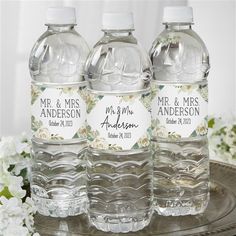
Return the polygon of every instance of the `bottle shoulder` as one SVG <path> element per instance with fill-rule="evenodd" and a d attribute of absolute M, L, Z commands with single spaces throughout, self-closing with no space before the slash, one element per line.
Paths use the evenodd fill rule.
<path fill-rule="evenodd" d="M 157 38 L 153 43 L 149 53 L 153 65 L 154 75 L 154 79 L 159 80 L 191 81 L 200 81 L 207 78 L 209 71 L 210 67 L 209 58 L 209 54 L 204 42 L 198 35 L 196 32 L 191 29 L 177 30 L 169 30 L 165 29 Z"/>
<path fill-rule="evenodd" d="M 89 56 L 85 66 L 86 78 L 88 80 L 90 88 L 95 90 L 110 91 L 122 91 L 141 90 L 148 87 L 151 79 L 152 73 L 152 68 L 150 59 L 148 54 L 137 41 L 133 36 L 129 37 L 107 37 L 105 36 L 96 43 Z"/>
<path fill-rule="evenodd" d="M 67 31 L 63 32 L 53 31 L 48 30 L 41 35 L 34 45 L 31 51 L 29 61 L 29 66 L 30 72 L 32 79 L 38 81 L 45 80 L 48 82 L 55 82 L 57 83 L 66 80 L 66 78 L 61 79 L 66 76 L 69 82 L 77 82 L 84 78 L 80 77 L 83 73 L 83 66 L 89 53 L 89 49 L 88 45 L 84 39 L 74 30 Z M 59 75 L 57 80 L 56 75 Z"/>
<path fill-rule="evenodd" d="M 148 54 L 146 51 L 134 37 L 122 37 L 118 38 L 108 37 L 103 37 L 95 44 L 90 53 L 86 65 L 86 70 L 89 70 L 89 66 L 91 63 L 94 67 L 98 61 L 104 65 L 111 61 L 114 63 L 120 63 L 124 65 L 131 64 L 133 58 L 133 64 L 138 63 L 146 67 L 151 67 L 151 62 Z M 99 69 L 99 67 L 96 68 Z"/>
<path fill-rule="evenodd" d="M 203 51 L 204 53 L 208 55 L 209 54 L 207 48 L 205 44 L 201 38 L 195 31 L 191 29 L 177 30 L 170 30 L 164 29 L 160 34 L 154 41 L 151 48 L 149 53 L 151 54 L 153 50 L 154 51 L 158 49 L 156 48 L 159 46 L 167 46 L 171 44 L 180 44 L 180 43 L 184 45 L 189 46 L 197 47 Z"/>

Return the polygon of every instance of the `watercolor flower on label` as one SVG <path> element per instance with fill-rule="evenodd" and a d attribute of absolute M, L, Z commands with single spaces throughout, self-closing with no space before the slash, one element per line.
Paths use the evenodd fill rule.
<path fill-rule="evenodd" d="M 149 112 L 151 109 L 151 93 L 146 93 L 148 94 L 142 94 L 141 98 L 139 99 L 140 101 Z"/>
<path fill-rule="evenodd" d="M 181 93 L 179 92 L 184 92 L 190 94 L 199 87 L 196 85 L 180 85 L 182 86 L 177 86 L 175 87 L 179 89 L 178 92 Z"/>
<path fill-rule="evenodd" d="M 48 129 L 46 128 L 40 128 L 36 131 L 35 136 L 36 137 L 41 139 L 45 139 L 49 140 L 51 137 L 51 135 Z"/>
<path fill-rule="evenodd" d="M 148 135 L 143 135 L 138 141 L 137 143 L 140 148 L 148 147 L 150 143 L 150 139 L 149 139 Z"/>
<path fill-rule="evenodd" d="M 31 116 L 31 127 L 32 131 L 36 131 L 40 128 L 41 128 L 43 124 L 42 121 L 37 121 L 35 117 L 33 116 Z"/>
<path fill-rule="evenodd" d="M 151 126 L 152 132 L 152 136 L 154 137 L 158 137 L 167 138 L 168 136 L 168 132 L 165 127 L 166 126 L 160 125 L 160 121 L 157 119 L 152 119 Z"/>
<path fill-rule="evenodd" d="M 200 94 L 205 101 L 208 102 L 208 86 L 207 85 L 203 86 L 200 85 L 198 89 L 199 94 Z"/>
<path fill-rule="evenodd" d="M 196 129 L 196 134 L 201 136 L 205 136 L 207 134 L 208 130 L 207 122 L 205 120 L 199 124 Z"/>
<path fill-rule="evenodd" d="M 87 92 L 86 95 L 87 95 L 86 97 L 87 109 L 87 113 L 90 113 L 92 109 L 96 106 L 97 102 L 103 98 L 103 95 L 98 95 Z"/>
<path fill-rule="evenodd" d="M 127 95 L 123 96 L 120 96 L 120 102 L 119 103 L 125 102 L 132 103 L 130 104 L 134 103 L 137 98 L 137 94 L 136 96 L 134 95 Z"/>
<path fill-rule="evenodd" d="M 84 126 L 80 127 L 76 134 L 78 138 L 86 138 L 87 136 L 87 128 L 85 124 Z"/>
<path fill-rule="evenodd" d="M 59 88 L 60 92 L 60 95 L 63 93 L 71 96 L 77 93 L 78 89 L 77 87 L 65 87 L 63 88 Z"/>
<path fill-rule="evenodd" d="M 105 150 L 109 148 L 109 145 L 104 138 L 98 137 L 97 137 L 90 143 L 90 147 L 94 148 L 95 149 L 105 149 Z"/>
<path fill-rule="evenodd" d="M 80 87 L 78 91 L 78 92 L 82 99 L 86 102 L 88 98 L 89 95 L 87 90 L 86 87 Z"/>
<path fill-rule="evenodd" d="M 157 84 L 156 82 L 152 82 L 151 85 L 150 96 L 150 100 L 152 101 L 155 97 L 156 99 L 156 97 L 165 86 L 163 85 L 157 85 Z"/>
<path fill-rule="evenodd" d="M 33 85 L 31 85 L 31 105 L 34 104 L 34 103 L 42 92 L 42 88 L 41 90 L 40 87 Z"/>
<path fill-rule="evenodd" d="M 91 142 L 96 138 L 99 136 L 99 132 L 97 130 L 93 130 L 91 126 L 89 125 L 87 125 L 86 130 L 87 135 L 87 139 L 90 143 Z"/>

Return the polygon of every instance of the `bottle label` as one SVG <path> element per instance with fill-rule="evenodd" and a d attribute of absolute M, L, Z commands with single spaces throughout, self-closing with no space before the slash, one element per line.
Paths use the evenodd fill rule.
<path fill-rule="evenodd" d="M 144 148 L 149 146 L 151 136 L 151 120 L 150 97 L 150 92 L 146 93 L 124 95 L 98 94 L 92 91 L 88 94 L 87 105 L 87 135 L 89 146 L 96 149 L 111 150 L 127 150 Z"/>
<path fill-rule="evenodd" d="M 47 87 L 35 85 L 31 85 L 31 128 L 34 136 L 41 139 L 50 140 L 62 140 L 78 138 L 86 139 L 86 85 L 81 86 L 75 85 L 77 86 L 57 87 Z"/>
<path fill-rule="evenodd" d="M 207 82 L 202 83 L 198 84 L 158 84 L 154 80 L 152 87 L 152 94 L 151 92 L 152 101 L 151 105 L 152 109 L 152 134 L 153 138 L 163 138 L 176 139 L 194 137 L 199 136 L 203 136 L 207 135 L 208 128 L 207 119 L 208 93 L 208 89 Z"/>

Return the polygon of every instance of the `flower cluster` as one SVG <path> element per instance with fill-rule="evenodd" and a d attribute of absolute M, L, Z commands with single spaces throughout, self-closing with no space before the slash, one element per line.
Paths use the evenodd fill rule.
<path fill-rule="evenodd" d="M 31 199 L 28 197 L 26 197 L 26 188 L 25 188 L 28 184 L 28 180 L 27 171 L 30 164 L 30 145 L 29 138 L 24 134 L 18 137 L 3 137 L 0 141 L 0 235 L 7 236 L 12 236 L 19 235 L 17 236 L 39 235 L 34 232 L 33 223 L 34 225 L 33 216 L 36 212 L 36 210 Z"/>
<path fill-rule="evenodd" d="M 225 122 L 227 121 L 224 121 L 220 118 L 211 118 L 208 123 L 209 129 L 209 142 L 210 150 L 214 159 L 218 159 L 232 164 L 236 164 L 236 120 Z"/>
<path fill-rule="evenodd" d="M 36 210 L 31 199 L 32 198 L 26 198 L 25 202 L 22 202 L 22 200 L 15 197 L 8 199 L 4 196 L 0 197 L 0 234 L 4 236 L 29 236 L 27 235 L 39 236 L 39 234 L 34 232 L 33 223 L 34 225 L 33 215 L 35 214 Z"/>

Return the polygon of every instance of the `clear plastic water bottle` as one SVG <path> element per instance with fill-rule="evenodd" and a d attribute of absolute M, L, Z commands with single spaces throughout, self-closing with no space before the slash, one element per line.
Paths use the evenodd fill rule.
<path fill-rule="evenodd" d="M 38 39 L 31 52 L 29 63 L 30 72 L 32 79 L 31 101 L 32 113 L 31 119 L 33 136 L 32 141 L 32 156 L 33 160 L 31 173 L 31 194 L 40 214 L 56 217 L 63 217 L 80 214 L 86 210 L 87 197 L 86 190 L 86 177 L 85 152 L 87 146 L 86 141 L 86 127 L 85 123 L 86 119 L 86 82 L 84 78 L 84 65 L 89 53 L 88 47 L 84 39 L 75 31 L 74 27 L 76 24 L 75 8 L 61 7 L 63 8 L 49 8 L 47 14 L 47 31 Z"/>
<path fill-rule="evenodd" d="M 154 70 L 154 79 L 152 85 L 152 120 L 154 163 L 154 182 L 155 210 L 162 215 L 194 215 L 203 212 L 207 206 L 209 198 L 209 164 L 207 134 L 207 119 L 208 85 L 207 78 L 209 70 L 209 56 L 205 45 L 196 33 L 192 30 L 193 16 L 191 7 L 166 7 L 164 10 L 163 22 L 165 26 L 164 30 L 154 42 L 150 51 L 150 55 Z"/>
<path fill-rule="evenodd" d="M 88 178 L 88 196 L 89 200 L 88 213 L 90 222 L 99 229 L 104 231 L 121 232 L 137 231 L 145 227 L 150 221 L 152 213 L 153 192 L 152 191 L 152 160 L 149 146 L 150 142 L 150 127 L 151 123 L 150 100 L 151 63 L 148 55 L 142 48 L 132 34 L 134 27 L 132 13 L 105 13 L 103 16 L 103 27 L 104 35 L 97 43 L 90 54 L 86 64 L 86 77 L 88 81 L 87 118 L 88 128 L 87 126 L 88 144 L 87 168 Z"/>

